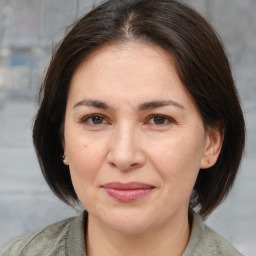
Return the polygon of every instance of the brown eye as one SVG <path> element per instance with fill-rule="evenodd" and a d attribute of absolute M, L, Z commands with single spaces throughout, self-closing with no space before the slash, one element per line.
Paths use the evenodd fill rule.
<path fill-rule="evenodd" d="M 103 117 L 99 116 L 93 116 L 92 118 L 91 116 L 92 123 L 95 124 L 102 124 L 104 119 Z"/>
<path fill-rule="evenodd" d="M 165 117 L 161 116 L 157 116 L 153 117 L 153 120 L 155 124 L 165 124 L 166 122 L 167 121 L 168 121 Z"/>
<path fill-rule="evenodd" d="M 172 121 L 171 119 L 163 115 L 154 115 L 149 119 L 149 123 L 151 124 L 160 125 L 165 125 L 171 123 Z"/>
<path fill-rule="evenodd" d="M 103 116 L 99 115 L 89 115 L 91 116 L 86 116 L 88 117 L 84 118 L 82 122 L 85 123 L 89 124 L 90 125 L 97 125 L 106 124 L 107 122 L 105 118 Z"/>

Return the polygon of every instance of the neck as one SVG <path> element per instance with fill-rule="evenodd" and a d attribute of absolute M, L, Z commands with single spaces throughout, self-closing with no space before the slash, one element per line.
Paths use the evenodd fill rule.
<path fill-rule="evenodd" d="M 107 227 L 98 220 L 89 214 L 88 219 L 88 225 L 86 246 L 87 250 L 87 256 L 95 256 L 99 255 L 104 256 L 117 256 L 121 255 L 124 256 L 128 255 L 139 256 L 143 255 L 148 256 L 158 255 L 159 256 L 180 256 L 184 252 L 190 236 L 190 230 L 188 216 L 182 218 L 176 219 L 172 223 L 164 224 L 160 227 L 150 230 L 145 231 L 144 233 L 136 234 L 123 234 Z"/>

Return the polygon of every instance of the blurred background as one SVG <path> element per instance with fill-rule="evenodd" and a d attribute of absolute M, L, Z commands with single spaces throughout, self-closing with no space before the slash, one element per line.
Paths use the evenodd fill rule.
<path fill-rule="evenodd" d="M 47 186 L 41 174 L 34 152 L 31 136 L 31 129 L 35 112 L 37 107 L 36 98 L 37 92 L 51 55 L 52 48 L 64 35 L 67 27 L 83 14 L 99 3 L 101 1 L 85 0 L 0 0 L 0 244 L 15 236 L 36 230 L 58 220 L 77 214 L 80 209 L 73 209 L 65 205 L 54 196 Z M 193 6 L 211 22 L 222 38 L 226 47 L 242 102 L 247 124 L 247 147 L 239 176 L 233 190 L 225 202 L 212 214 L 207 223 L 232 243 L 245 255 L 251 256 L 256 255 L 256 161 L 256 37 L 256 0 L 187 0 L 186 2 Z"/>

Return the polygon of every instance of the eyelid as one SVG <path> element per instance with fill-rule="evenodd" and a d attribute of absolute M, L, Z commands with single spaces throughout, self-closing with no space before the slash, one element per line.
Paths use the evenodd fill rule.
<path fill-rule="evenodd" d="M 104 114 L 94 113 L 92 114 L 88 114 L 80 118 L 79 122 L 82 123 L 84 123 L 88 125 L 94 126 L 98 126 L 102 125 L 111 124 L 111 122 Z M 146 118 L 145 123 L 146 124 L 158 126 L 163 126 L 175 123 L 177 122 L 171 117 L 163 114 L 151 114 Z M 166 122 L 161 124 L 161 123 L 159 124 L 152 122 L 149 121 L 153 119 L 154 118 L 156 117 L 160 117 L 164 119 L 168 122 L 166 124 Z M 93 118 L 94 117 L 99 117 L 103 119 L 103 122 L 98 124 L 94 124 L 94 123 L 87 121 L 91 118 Z"/>
<path fill-rule="evenodd" d="M 169 121 L 168 122 L 168 123 L 161 124 L 157 124 L 151 123 L 150 124 L 158 126 L 162 126 L 174 123 L 176 123 L 174 119 L 169 116 L 162 114 L 153 114 L 148 117 L 146 122 L 149 123 L 150 120 L 155 117 L 161 117 Z"/>
<path fill-rule="evenodd" d="M 92 113 L 94 114 L 89 114 L 83 117 L 82 117 L 80 122 L 82 123 L 86 123 L 86 122 L 90 125 L 103 125 L 108 124 L 110 123 L 108 119 L 107 119 L 105 115 L 96 113 Z M 104 123 L 98 124 L 92 124 L 87 122 L 90 118 L 94 118 L 92 117 L 100 117 L 104 119 L 105 121 Z"/>

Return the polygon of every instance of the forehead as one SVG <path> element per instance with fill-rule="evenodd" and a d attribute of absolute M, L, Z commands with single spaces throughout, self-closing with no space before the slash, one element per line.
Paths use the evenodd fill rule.
<path fill-rule="evenodd" d="M 127 41 L 129 42 L 114 43 L 103 46 L 89 54 L 85 59 L 80 65 L 74 73 L 73 78 L 81 71 L 90 68 L 98 68 L 98 72 L 103 70 L 101 68 L 102 66 L 104 71 L 107 66 L 109 68 L 107 69 L 116 68 L 116 66 L 124 67 L 125 65 L 130 68 L 133 66 L 141 65 L 141 68 L 137 71 L 142 71 L 142 67 L 147 67 L 147 69 L 154 68 L 156 64 L 161 65 L 166 65 L 170 66 L 174 65 L 173 59 L 170 53 L 160 47 L 156 45 L 148 44 L 142 42 L 132 41 Z M 143 66 L 142 64 L 147 64 Z"/>
<path fill-rule="evenodd" d="M 105 46 L 92 53 L 78 68 L 75 72 L 72 79 L 69 97 L 92 97 L 96 96 L 103 100 L 111 100 L 116 96 L 120 98 L 129 98 L 133 101 L 157 100 L 161 98 L 170 96 L 185 101 L 189 101 L 191 97 L 184 86 L 181 82 L 175 68 L 172 56 L 166 51 L 160 47 L 136 42 L 130 42 L 123 44 L 114 44 Z"/>

